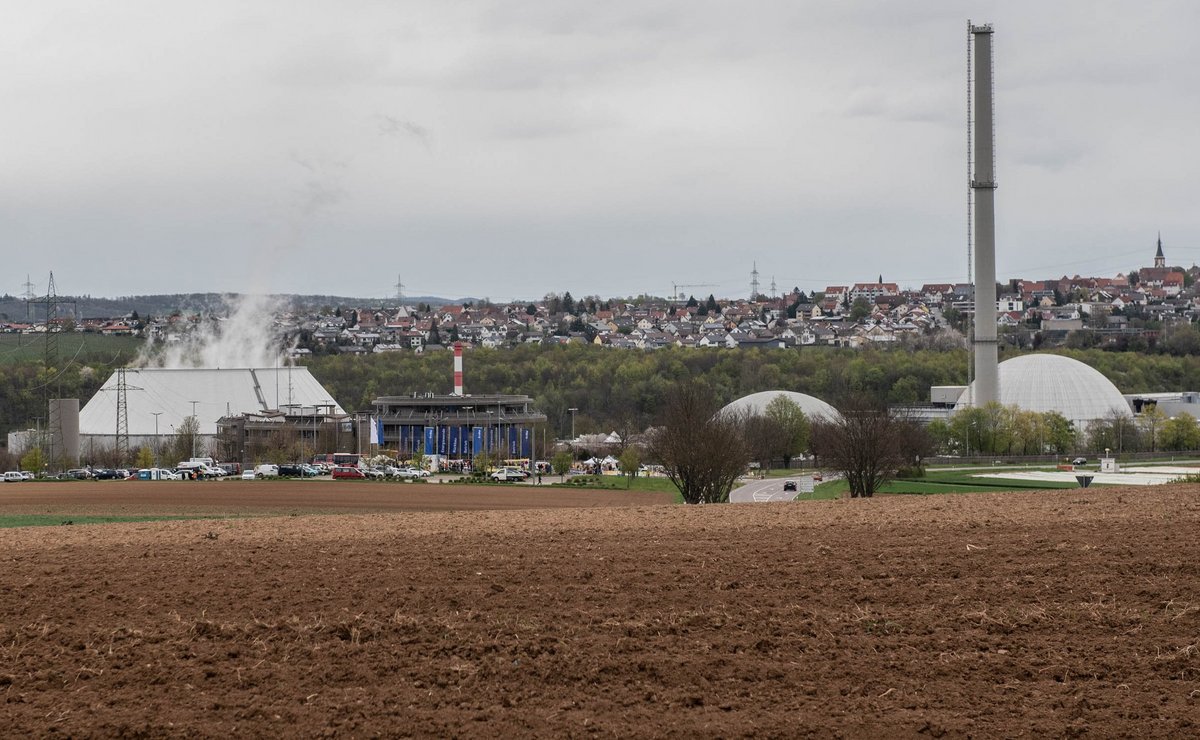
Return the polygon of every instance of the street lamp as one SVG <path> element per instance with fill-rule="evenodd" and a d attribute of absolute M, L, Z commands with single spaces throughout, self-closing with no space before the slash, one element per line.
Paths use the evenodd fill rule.
<path fill-rule="evenodd" d="M 161 467 L 159 458 L 161 443 L 160 445 L 159 432 L 159 417 L 164 412 L 149 412 L 155 417 L 155 438 L 154 442 L 155 448 L 155 467 Z"/>
<path fill-rule="evenodd" d="M 193 410 L 192 416 L 194 424 L 194 428 L 192 436 L 192 451 L 191 455 L 194 459 L 197 454 L 196 450 L 197 440 L 199 433 L 199 423 L 196 411 L 196 405 L 200 402 L 193 400 L 189 402 L 193 405 L 192 412 Z"/>
<path fill-rule="evenodd" d="M 488 424 L 485 430 L 485 454 L 490 455 L 491 449 L 491 416 L 493 412 L 489 408 L 486 412 L 488 416 Z"/>

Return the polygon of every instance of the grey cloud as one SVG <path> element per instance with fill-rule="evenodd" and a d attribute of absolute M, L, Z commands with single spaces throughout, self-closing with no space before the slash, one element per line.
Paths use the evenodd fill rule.
<path fill-rule="evenodd" d="M 380 135 L 388 137 L 407 137 L 417 140 L 424 148 L 429 149 L 431 136 L 429 129 L 412 121 L 388 115 L 378 114 L 376 118 Z"/>

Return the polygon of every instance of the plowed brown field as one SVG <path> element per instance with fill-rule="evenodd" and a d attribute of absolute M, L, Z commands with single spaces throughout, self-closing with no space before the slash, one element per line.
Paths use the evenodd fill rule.
<path fill-rule="evenodd" d="M 639 500 L 610 493 L 508 489 L 394 491 L 391 496 L 463 495 L 452 511 L 340 514 L 0 530 L 0 732 L 6 735 L 397 736 L 852 736 L 1196 736 L 1200 713 L 1200 491 L 1177 487 L 879 498 L 872 500 L 712 506 L 625 505 Z M 63 486 L 59 502 L 12 500 L 38 494 L 43 486 L 0 486 L 0 514 L 20 511 L 64 513 L 293 513 L 387 508 L 369 500 L 387 487 L 281 486 L 282 501 L 257 499 L 274 486 L 242 488 L 243 500 L 201 502 L 194 497 L 232 495 L 208 484 L 136 485 Z M 363 501 L 294 500 L 317 489 Z"/>

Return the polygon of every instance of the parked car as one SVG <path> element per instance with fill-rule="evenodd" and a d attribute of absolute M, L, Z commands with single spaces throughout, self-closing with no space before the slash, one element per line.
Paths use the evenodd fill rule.
<path fill-rule="evenodd" d="M 797 485 L 796 481 L 792 480 L 786 480 L 783 485 L 783 491 L 797 491 Z"/>
<path fill-rule="evenodd" d="M 356 467 L 346 466 L 339 466 L 334 468 L 331 475 L 333 479 L 362 479 L 366 477 L 362 470 Z"/>
<path fill-rule="evenodd" d="M 97 480 L 113 480 L 121 477 L 115 469 L 101 468 L 97 468 L 92 470 L 92 477 Z"/>
<path fill-rule="evenodd" d="M 260 464 L 253 471 L 256 477 L 262 478 L 267 477 L 276 477 L 280 475 L 280 468 L 278 465 L 270 464 Z"/>
<path fill-rule="evenodd" d="M 36 476 L 32 471 L 21 471 L 21 474 L 24 480 L 35 480 Z"/>
<path fill-rule="evenodd" d="M 243 480 L 255 480 L 256 476 L 255 472 L 251 470 L 246 470 L 241 473 L 240 478 Z"/>
<path fill-rule="evenodd" d="M 87 480 L 93 477 L 91 471 L 84 469 L 72 469 L 67 471 L 68 478 L 79 480 Z"/>
<path fill-rule="evenodd" d="M 1084 465 L 1088 463 L 1087 458 L 1083 457 L 1076 457 L 1071 461 L 1073 465 Z"/>
<path fill-rule="evenodd" d="M 23 482 L 25 479 L 20 471 L 8 471 L 3 474 L 3 482 Z"/>

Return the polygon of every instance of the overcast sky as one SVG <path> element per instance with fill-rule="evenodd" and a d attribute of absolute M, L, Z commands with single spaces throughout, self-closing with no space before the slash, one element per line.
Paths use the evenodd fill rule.
<path fill-rule="evenodd" d="M 0 33 L 0 236 L 4 244 L 3 293 L 20 294 L 28 273 L 41 294 L 53 269 L 60 294 L 105 296 L 194 291 L 393 295 L 400 276 L 409 295 L 527 298 L 568 290 L 575 295 L 669 295 L 673 284 L 713 284 L 688 293 L 746 296 L 755 260 L 763 291 L 875 280 L 911 285 L 967 279 L 967 20 L 994 24 L 997 125 L 997 269 L 999 278 L 1118 273 L 1150 263 L 1160 229 L 1169 263 L 1200 262 L 1195 180 L 1200 168 L 1200 44 L 1200 5 L 1191 0 L 1087 1 L 647 0 L 582 3 L 559 0 L 254 0 L 37 1 L 7 4 Z"/>

